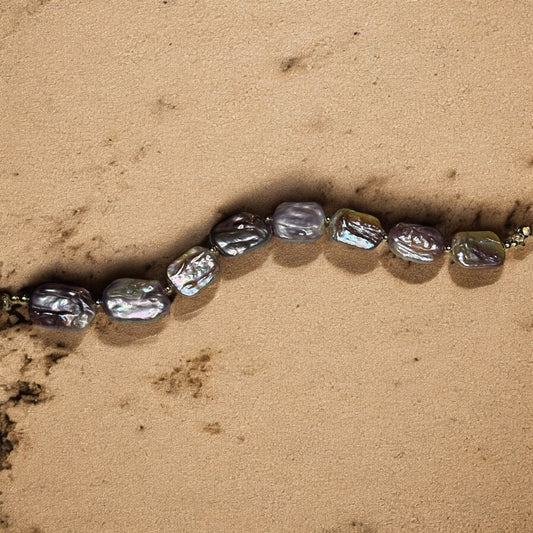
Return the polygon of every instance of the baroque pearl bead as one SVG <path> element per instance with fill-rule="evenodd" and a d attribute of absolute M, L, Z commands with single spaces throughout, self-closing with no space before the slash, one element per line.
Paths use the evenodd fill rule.
<path fill-rule="evenodd" d="M 323 235 L 325 228 L 325 216 L 322 208 L 317 202 L 282 202 L 275 210 L 272 216 L 272 224 L 274 236 L 283 240 L 299 242 L 312 241 L 319 239 Z"/>
<path fill-rule="evenodd" d="M 460 265 L 465 267 L 482 268 L 494 268 L 502 265 L 505 258 L 505 249 L 499 237 L 493 231 L 466 231 L 456 233 L 452 239 L 451 250 L 453 261 Z"/>
<path fill-rule="evenodd" d="M 96 313 L 96 305 L 87 289 L 58 283 L 46 283 L 35 288 L 30 297 L 29 304 L 29 317 L 34 324 L 42 327 L 63 330 L 84 330 L 92 321 Z"/>
<path fill-rule="evenodd" d="M 186 296 L 193 296 L 215 279 L 220 274 L 220 264 L 215 254 L 208 249 L 200 246 L 194 246 L 169 265 L 167 269 L 167 276 L 169 281 L 175 288 L 180 293 Z"/>
<path fill-rule="evenodd" d="M 388 244 L 391 251 L 397 256 L 403 259 L 416 263 L 424 264 L 434 261 L 444 252 L 445 244 L 444 238 L 440 231 L 433 227 L 417 224 L 403 223 L 399 223 L 392 227 L 388 234 Z"/>
<path fill-rule="evenodd" d="M 370 250 L 378 246 L 383 239 L 384 231 L 379 220 L 374 216 L 346 208 L 338 210 L 331 218 L 329 226 L 329 235 L 332 240 L 355 247 L 367 250 Z"/>
<path fill-rule="evenodd" d="M 270 226 L 259 216 L 246 212 L 241 212 L 230 217 L 214 226 L 210 233 L 210 243 L 218 249 L 222 255 L 233 257 L 243 255 L 268 243 L 272 236 L 272 231 Z"/>
<path fill-rule="evenodd" d="M 167 314 L 171 308 L 171 303 L 160 282 L 156 280 L 147 280 L 127 278 L 121 278 L 111 282 L 104 290 L 102 298 L 102 306 L 105 312 L 109 315 L 111 319 L 118 321 L 141 322 L 145 322 L 157 320 Z"/>

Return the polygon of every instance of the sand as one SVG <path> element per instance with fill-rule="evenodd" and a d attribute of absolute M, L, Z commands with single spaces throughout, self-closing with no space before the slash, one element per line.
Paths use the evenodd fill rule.
<path fill-rule="evenodd" d="M 533 532 L 533 246 L 510 251 L 503 270 L 472 273 L 450 263 L 448 256 L 429 268 L 395 259 L 384 245 L 374 252 L 355 251 L 324 239 L 299 245 L 277 241 L 251 255 L 222 261 L 222 279 L 195 299 L 177 298 L 168 317 L 151 325 L 118 325 L 101 314 L 84 334 L 52 332 L 26 324 L 23 315 L 3 320 L 0 335 L 0 524 L 6 531 L 23 533 L 104 532 L 320 532 L 324 533 L 445 532 Z M 0 222 L 2 227 L 0 288 L 16 292 L 48 280 L 80 284 L 97 294 L 110 280 L 123 276 L 164 279 L 166 265 L 189 247 L 202 242 L 214 223 L 242 208 L 266 216 L 283 200 L 318 200 L 330 216 L 338 207 L 352 207 L 378 216 L 386 227 L 403 220 L 434 224 L 449 237 L 460 229 L 492 229 L 504 238 L 516 223 L 533 223 L 533 55 L 531 2 L 403 1 L 247 1 L 3 0 L 0 6 Z"/>

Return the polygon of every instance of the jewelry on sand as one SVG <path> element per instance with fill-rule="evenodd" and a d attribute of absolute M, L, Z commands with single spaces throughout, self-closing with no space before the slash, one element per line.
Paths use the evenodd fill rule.
<path fill-rule="evenodd" d="M 437 228 L 414 223 L 397 223 L 386 233 L 377 217 L 347 208 L 338 209 L 331 217 L 326 217 L 321 206 L 315 202 L 282 202 L 271 216 L 265 218 L 246 212 L 240 212 L 216 224 L 209 232 L 209 246 L 193 246 L 168 266 L 166 285 L 157 280 L 122 278 L 112 281 L 104 290 L 101 298 L 93 299 L 88 289 L 59 283 L 44 283 L 33 289 L 30 295 L 13 295 L 6 293 L 0 294 L 0 310 L 10 311 L 14 306 L 27 305 L 31 323 L 41 327 L 75 331 L 83 330 L 92 322 L 98 309 L 102 309 L 112 320 L 127 322 L 150 322 L 161 318 L 169 312 L 172 298 L 177 294 L 192 297 L 215 280 L 221 273 L 220 256 L 233 257 L 244 255 L 265 245 L 274 237 L 285 241 L 300 242 L 313 242 L 327 233 L 331 240 L 357 249 L 372 250 L 385 240 L 393 254 L 406 261 L 423 264 L 431 263 L 444 253 L 450 253 L 453 262 L 465 268 L 482 269 L 502 267 L 505 259 L 506 249 L 525 245 L 526 239 L 532 235 L 532 226 L 517 227 L 513 234 L 503 241 L 493 231 L 462 231 L 454 234 L 449 245 Z"/>

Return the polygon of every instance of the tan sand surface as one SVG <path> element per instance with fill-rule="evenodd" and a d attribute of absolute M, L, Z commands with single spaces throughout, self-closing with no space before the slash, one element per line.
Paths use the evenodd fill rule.
<path fill-rule="evenodd" d="M 170 315 L 151 325 L 119 325 L 100 315 L 85 333 L 57 333 L 4 317 L 0 334 L 0 529 L 18 533 L 245 532 L 383 533 L 388 532 L 533 532 L 533 246 L 510 251 L 504 269 L 472 273 L 450 263 L 448 255 L 433 268 L 410 264 L 393 257 L 384 244 L 375 252 L 355 251 L 323 239 L 311 244 L 273 243 L 251 255 L 222 261 L 223 279 L 194 299 L 176 298 Z M 16 292 L 48 280 L 84 285 L 96 294 L 114 277 L 164 278 L 166 265 L 190 246 L 202 242 L 214 223 L 242 208 L 266 216 L 283 200 L 320 200 L 328 215 L 345 206 L 376 214 L 387 228 L 401 220 L 435 224 L 450 238 L 456 229 L 492 229 L 504 237 L 516 223 L 533 223 L 533 3 L 529 1 L 362 1 L 0 0 L 0 289 Z"/>

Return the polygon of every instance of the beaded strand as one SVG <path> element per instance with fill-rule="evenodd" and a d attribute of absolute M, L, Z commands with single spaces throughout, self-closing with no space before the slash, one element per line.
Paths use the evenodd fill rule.
<path fill-rule="evenodd" d="M 101 298 L 94 299 L 86 288 L 58 283 L 45 283 L 34 288 L 30 295 L 0 294 L 0 310 L 10 311 L 18 306 L 27 305 L 31 322 L 41 327 L 73 331 L 83 330 L 92 322 L 98 309 L 102 309 L 112 320 L 124 322 L 150 322 L 159 319 L 169 313 L 173 297 L 178 294 L 191 298 L 219 277 L 221 271 L 220 256 L 237 257 L 253 251 L 267 244 L 273 237 L 290 242 L 313 242 L 327 234 L 331 240 L 355 248 L 370 251 L 385 241 L 393 254 L 404 260 L 421 264 L 432 263 L 444 253 L 450 253 L 453 262 L 465 268 L 483 269 L 502 267 L 507 249 L 525 245 L 525 240 L 532 235 L 532 226 L 520 226 L 503 243 L 493 231 L 463 231 L 455 233 L 448 245 L 440 231 L 433 227 L 412 223 L 398 222 L 386 233 L 377 217 L 347 208 L 338 209 L 331 217 L 326 217 L 322 208 L 317 202 L 284 202 L 277 206 L 272 215 L 264 218 L 248 212 L 240 212 L 216 224 L 210 231 L 208 247 L 194 246 L 182 254 L 167 267 L 165 284 L 155 280 L 120 278 L 111 282 L 104 290 Z"/>

